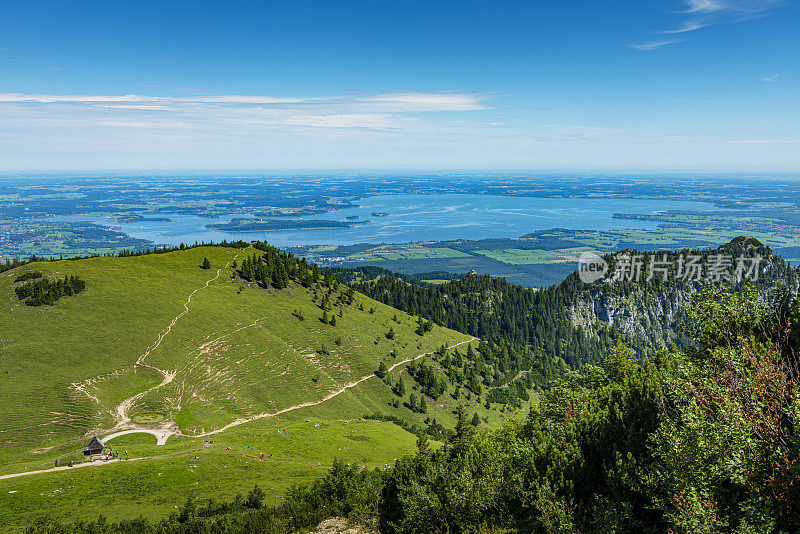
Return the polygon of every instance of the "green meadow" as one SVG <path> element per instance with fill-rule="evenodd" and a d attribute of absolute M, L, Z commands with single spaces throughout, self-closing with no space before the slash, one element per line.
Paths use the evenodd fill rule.
<path fill-rule="evenodd" d="M 412 412 L 390 387 L 402 375 L 411 394 L 417 388 L 405 369 L 407 361 L 424 357 L 443 345 L 465 349 L 472 338 L 442 327 L 418 336 L 416 318 L 356 293 L 351 304 L 337 299 L 347 287 L 332 290 L 334 306 L 327 313 L 337 324 L 323 323 L 319 297 L 324 289 L 291 283 L 284 289 L 265 289 L 236 277 L 232 264 L 257 251 L 218 247 L 200 247 L 179 251 L 130 257 L 106 257 L 33 263 L 0 274 L 0 385 L 4 391 L 0 414 L 0 476 L 52 468 L 57 457 L 82 463 L 81 451 L 94 431 L 102 438 L 119 429 L 166 430 L 172 434 L 164 445 L 157 445 L 153 434 L 140 433 L 117 436 L 107 443 L 131 459 L 0 479 L 0 523 L 12 530 L 41 517 L 63 519 L 136 516 L 163 517 L 190 496 L 226 500 L 259 484 L 273 500 L 280 497 L 288 486 L 319 477 L 335 458 L 372 467 L 385 465 L 414 449 L 416 437 L 395 424 L 363 418 L 368 414 L 388 414 L 420 427 L 428 417 L 451 427 L 457 402 L 448 394 L 429 402 L 427 414 Z M 62 298 L 51 306 L 27 307 L 14 296 L 15 278 L 28 271 L 39 271 L 49 277 L 77 275 L 87 283 L 85 291 Z M 513 415 L 479 405 L 475 398 L 468 407 L 490 427 Z M 374 374 L 382 361 L 391 370 L 385 382 Z M 212 269 L 199 268 L 207 257 Z M 118 414 L 124 403 L 126 422 Z"/>

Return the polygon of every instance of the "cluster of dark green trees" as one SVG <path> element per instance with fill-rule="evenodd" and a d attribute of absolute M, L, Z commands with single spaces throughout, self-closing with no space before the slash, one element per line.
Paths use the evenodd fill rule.
<path fill-rule="evenodd" d="M 5 262 L 0 264 L 0 273 L 7 271 L 30 262 L 32 261 L 36 261 L 36 257 L 37 256 L 33 255 L 30 260 L 21 260 L 17 258 L 11 259 L 7 258 Z"/>
<path fill-rule="evenodd" d="M 317 265 L 313 263 L 309 264 L 303 257 L 302 259 L 262 242 L 256 242 L 251 245 L 261 252 L 244 259 L 240 264 L 239 275 L 246 280 L 259 283 L 263 287 L 273 287 L 277 289 L 282 289 L 286 287 L 290 280 L 295 280 L 306 287 L 318 282 L 322 276 Z"/>
<path fill-rule="evenodd" d="M 431 359 L 410 362 L 407 371 L 418 387 L 420 395 L 413 394 L 409 399 L 408 406 L 414 412 L 425 413 L 426 397 L 436 401 L 452 387 L 451 397 L 460 401 L 463 393 L 465 401 L 484 398 L 488 408 L 491 403 L 508 405 L 518 408 L 530 400 L 530 391 L 541 391 L 549 387 L 550 382 L 562 373 L 567 366 L 562 360 L 549 357 L 517 344 L 500 339 L 480 340 L 477 351 L 469 344 L 463 354 L 458 348 L 448 349 L 444 346 L 436 350 Z M 400 376 L 394 384 L 387 382 L 394 394 L 402 398 L 406 396 L 406 384 Z M 375 374 L 386 381 L 388 368 L 382 360 Z"/>
<path fill-rule="evenodd" d="M 460 400 L 463 392 L 466 400 L 479 399 L 484 395 L 487 406 L 492 403 L 504 404 L 518 408 L 530 400 L 530 391 L 540 391 L 548 388 L 551 381 L 562 373 L 567 365 L 561 360 L 533 351 L 526 347 L 501 339 L 489 339 L 479 341 L 477 351 L 469 344 L 464 354 L 457 348 L 450 350 L 443 346 L 433 353 L 430 364 L 426 359 L 409 363 L 407 370 L 410 376 L 418 385 L 421 397 L 418 408 L 426 396 L 436 401 L 453 386 L 454 390 L 451 394 L 455 400 Z M 393 392 L 400 397 L 405 396 L 405 384 L 401 377 L 392 387 Z M 376 373 L 381 379 L 386 377 L 387 367 L 382 361 Z"/>
<path fill-rule="evenodd" d="M 437 399 L 447 390 L 449 385 L 446 379 L 438 376 L 433 367 L 424 361 L 418 362 L 412 361 L 407 368 L 409 375 L 419 384 L 421 393 L 423 393 L 423 401 L 425 395 L 433 399 Z"/>
<path fill-rule="evenodd" d="M 260 283 L 264 287 L 274 287 L 278 289 L 286 288 L 289 276 L 286 267 L 286 263 L 281 257 L 278 261 L 274 261 L 277 255 L 271 254 L 266 254 L 262 255 L 256 254 L 251 257 L 247 257 L 242 261 L 239 273 L 243 279 Z"/>
<path fill-rule="evenodd" d="M 51 280 L 43 277 L 42 273 L 38 272 L 31 272 L 18 277 L 15 281 L 32 280 L 23 283 L 15 288 L 15 292 L 18 298 L 27 305 L 31 306 L 52 305 L 59 299 L 64 296 L 71 296 L 81 292 L 85 289 L 86 285 L 85 281 L 78 277 L 73 275 L 63 277 Z"/>
<path fill-rule="evenodd" d="M 591 339 L 573 327 L 569 318 L 569 307 L 583 288 L 579 280 L 570 278 L 562 284 L 537 291 L 508 283 L 505 279 L 479 275 L 468 275 L 463 278 L 436 285 L 419 284 L 404 278 L 385 276 L 372 280 L 354 283 L 353 287 L 374 299 L 412 314 L 418 315 L 446 327 L 483 338 L 502 338 L 559 357 L 572 364 L 591 360 L 593 355 L 608 350 L 613 344 L 613 336 L 609 334 L 599 339 Z"/>
<path fill-rule="evenodd" d="M 560 375 L 567 365 L 559 358 L 554 358 L 525 346 L 499 338 L 490 338 L 479 341 L 477 352 L 469 345 L 463 356 L 457 348 L 452 355 L 437 353 L 438 361 L 452 382 L 463 386 L 478 397 L 486 391 L 486 401 L 511 405 L 518 407 L 529 400 L 529 390 L 540 390 L 548 388 L 552 379 Z"/>
<path fill-rule="evenodd" d="M 17 276 L 14 280 L 15 283 L 22 282 L 30 280 L 42 278 L 44 274 L 39 271 L 28 271 Z"/>

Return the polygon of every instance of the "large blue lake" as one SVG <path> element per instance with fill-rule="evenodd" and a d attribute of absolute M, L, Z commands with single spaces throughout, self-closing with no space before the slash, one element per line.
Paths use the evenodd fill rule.
<path fill-rule="evenodd" d="M 177 214 L 158 215 L 171 218 L 171 222 L 147 222 L 119 223 L 98 217 L 55 217 L 56 220 L 82 220 L 116 228 L 131 236 L 151 240 L 159 244 L 176 244 L 241 239 L 245 240 L 260 239 L 278 246 L 324 244 L 338 245 L 360 243 L 395 243 L 442 240 L 517 237 L 532 231 L 553 228 L 603 230 L 620 229 L 656 229 L 654 222 L 613 219 L 613 213 L 651 214 L 666 210 L 717 210 L 712 204 L 700 202 L 661 200 L 592 198 L 575 199 L 518 197 L 456 194 L 441 195 L 384 195 L 359 199 L 359 207 L 339 210 L 335 212 L 305 217 L 300 219 L 344 220 L 349 216 L 356 216 L 371 223 L 351 228 L 229 233 L 206 229 L 206 224 L 226 222 L 235 217 L 250 217 L 240 214 L 213 219 Z M 387 212 L 387 217 L 372 217 L 371 212 Z"/>

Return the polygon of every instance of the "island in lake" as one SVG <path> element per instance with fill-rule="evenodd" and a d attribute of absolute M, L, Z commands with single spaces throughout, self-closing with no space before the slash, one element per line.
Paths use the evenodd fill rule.
<path fill-rule="evenodd" d="M 350 228 L 369 223 L 369 221 L 359 221 L 355 222 L 328 220 L 268 220 L 241 218 L 233 218 L 230 222 L 224 223 L 206 225 L 206 228 L 224 232 L 243 232 L 266 231 L 294 230 L 315 229 Z"/>
<path fill-rule="evenodd" d="M 119 215 L 115 218 L 116 222 L 123 223 L 148 222 L 172 222 L 172 219 L 165 217 L 146 217 L 139 214 L 125 214 L 123 215 Z"/>

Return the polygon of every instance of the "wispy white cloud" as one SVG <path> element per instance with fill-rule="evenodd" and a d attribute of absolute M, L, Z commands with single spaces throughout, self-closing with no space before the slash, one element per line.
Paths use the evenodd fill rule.
<path fill-rule="evenodd" d="M 688 6 L 686 10 L 687 13 L 703 13 L 716 12 L 725 9 L 726 2 L 723 0 L 688 0 L 687 2 Z"/>
<path fill-rule="evenodd" d="M 456 92 L 381 93 L 320 96 L 201 95 L 155 96 L 135 94 L 113 95 L 70 95 L 11 93 L 0 93 L 0 146 L 5 133 L 16 132 L 55 146 L 72 143 L 79 147 L 146 147 L 157 151 L 153 143 L 176 143 L 187 147 L 209 142 L 215 147 L 250 146 L 291 147 L 350 143 L 361 146 L 391 138 L 420 139 L 426 137 L 451 138 L 460 131 L 481 129 L 488 117 L 469 114 L 493 108 L 487 95 Z M 454 113 L 466 121 L 461 125 L 450 124 Z"/>
<path fill-rule="evenodd" d="M 425 93 L 391 93 L 366 96 L 355 100 L 366 103 L 379 104 L 387 108 L 421 112 L 432 111 L 472 111 L 490 109 L 485 102 L 486 97 L 482 95 L 453 92 L 427 92 Z"/>
<path fill-rule="evenodd" d="M 780 76 L 777 74 L 773 74 L 775 75 L 760 78 L 761 81 L 766 83 L 781 84 L 795 84 L 799 82 L 796 80 L 788 80 L 780 79 Z"/>
<path fill-rule="evenodd" d="M 702 14 L 700 15 L 727 13 L 727 14 L 738 13 L 746 16 L 750 16 L 768 11 L 773 8 L 785 3 L 785 0 L 687 0 L 685 13 L 692 14 Z"/>
<path fill-rule="evenodd" d="M 41 161 L 46 151 L 53 166 L 67 167 L 82 159 L 91 159 L 93 165 L 146 165 L 145 161 L 169 161 L 191 166 L 202 160 L 206 166 L 213 166 L 215 161 L 227 161 L 226 165 L 242 165 L 255 160 L 266 166 L 287 162 L 342 161 L 355 155 L 383 159 L 401 149 L 427 151 L 437 148 L 455 149 L 475 138 L 490 137 L 494 113 L 484 113 L 495 107 L 492 95 L 449 91 L 411 92 L 384 92 L 314 96 L 208 95 L 192 93 L 148 95 L 144 94 L 84 94 L 0 93 L 0 169 L 27 158 L 31 161 Z M 354 158 L 350 165 L 364 163 Z"/>
<path fill-rule="evenodd" d="M 133 94 L 119 95 L 62 95 L 15 93 L 0 93 L 0 103 L 59 104 L 107 105 L 114 104 L 131 109 L 154 109 L 152 106 L 198 104 L 238 105 L 245 106 L 278 106 L 285 105 L 357 107 L 396 113 L 437 112 L 452 111 L 456 112 L 486 110 L 492 108 L 487 104 L 488 95 L 455 92 L 406 92 L 363 95 L 308 97 L 279 97 L 252 95 L 153 96 Z"/>
<path fill-rule="evenodd" d="M 685 21 L 682 26 L 676 29 L 670 30 L 664 30 L 655 33 L 668 35 L 685 33 L 695 31 L 706 27 L 708 24 L 703 23 L 696 21 Z"/>
<path fill-rule="evenodd" d="M 568 131 L 574 133 L 590 132 L 603 133 L 620 132 L 620 129 L 601 126 L 586 126 L 580 125 L 558 124 L 543 124 L 542 127 L 547 128 L 558 129 L 562 131 Z"/>
<path fill-rule="evenodd" d="M 349 113 L 340 113 L 342 114 L 322 115 L 310 115 L 289 117 L 283 120 L 284 124 L 296 126 L 304 126 L 318 128 L 361 128 L 374 129 L 378 130 L 391 128 L 392 123 L 391 116 L 379 114 Z"/>
<path fill-rule="evenodd" d="M 684 19 L 677 28 L 653 32 L 657 34 L 686 34 L 714 25 L 736 23 L 765 16 L 772 10 L 786 3 L 786 0 L 684 0 L 684 9 L 680 12 Z M 673 41 L 652 41 L 635 44 L 630 46 L 640 50 L 655 50 L 681 41 L 675 40 Z"/>
<path fill-rule="evenodd" d="M 58 95 L 15 93 L 0 93 L 0 102 L 29 103 L 105 103 L 109 102 L 130 103 L 209 103 L 232 104 L 259 104 L 263 105 L 295 103 L 319 101 L 325 99 L 303 98 L 287 98 L 260 96 L 229 95 L 221 96 L 185 97 L 160 97 L 131 94 L 123 95 Z"/>
<path fill-rule="evenodd" d="M 656 50 L 666 46 L 680 42 L 680 40 L 664 40 L 660 41 L 651 41 L 635 44 L 629 45 L 633 48 L 646 51 Z"/>

